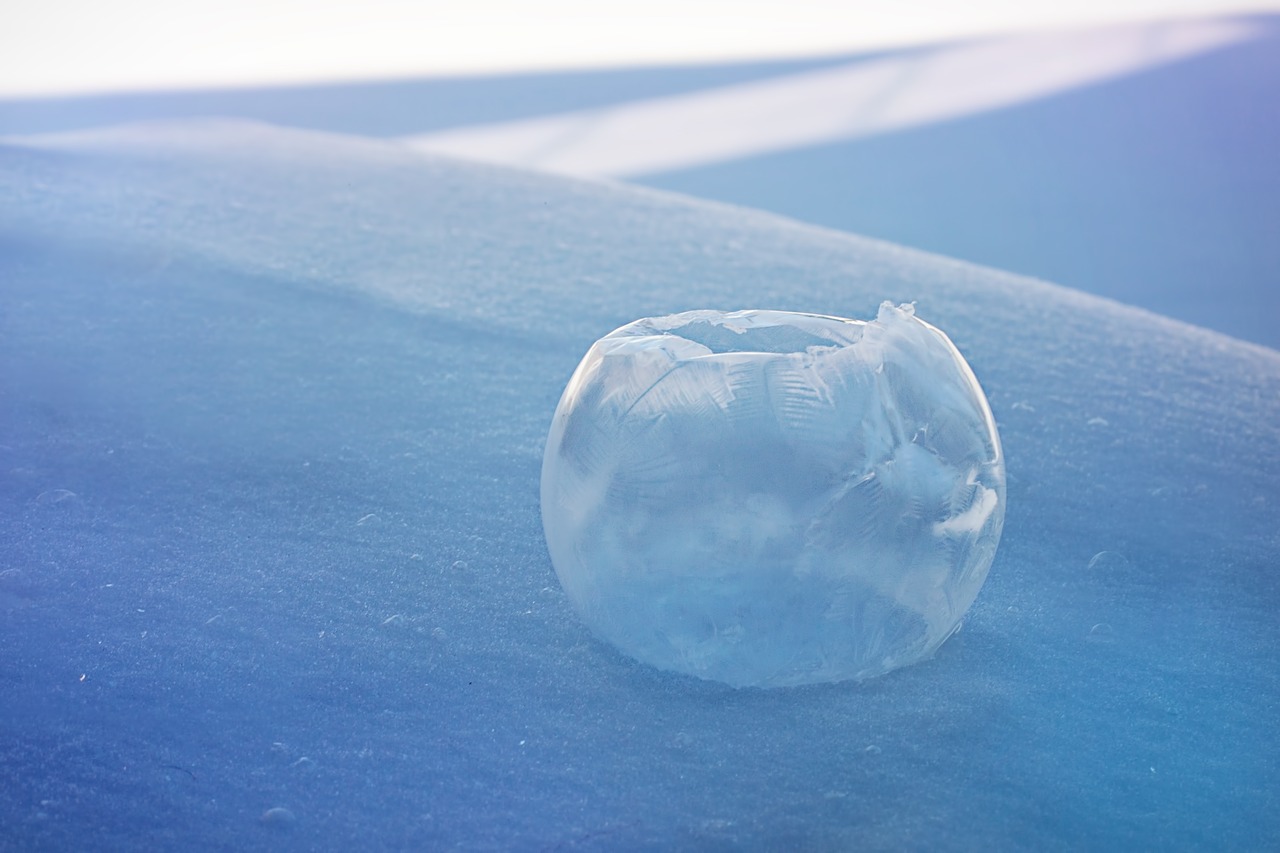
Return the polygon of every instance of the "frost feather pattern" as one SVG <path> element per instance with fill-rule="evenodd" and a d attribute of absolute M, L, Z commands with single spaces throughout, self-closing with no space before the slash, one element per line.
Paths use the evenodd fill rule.
<path fill-rule="evenodd" d="M 561 583 L 585 621 L 597 634 L 644 663 L 738 686 L 780 686 L 868 678 L 927 658 L 955 631 L 985 579 L 999 542 L 1005 507 L 1005 473 L 999 440 L 986 398 L 967 364 L 945 334 L 914 316 L 914 308 L 885 303 L 873 322 L 775 311 L 696 311 L 633 322 L 596 341 L 570 380 L 554 416 L 542 468 L 542 516 L 550 553 Z"/>

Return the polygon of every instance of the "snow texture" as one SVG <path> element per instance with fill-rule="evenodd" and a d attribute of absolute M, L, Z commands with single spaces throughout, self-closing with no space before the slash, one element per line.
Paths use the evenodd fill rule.
<path fill-rule="evenodd" d="M 756 213 L 649 191 L 423 158 L 389 144 L 250 125 L 202 123 L 154 126 L 0 145 L 0 846 L 12 849 L 1155 849 L 1279 847 L 1280 721 L 1280 353 L 1052 285 Z M 1009 502 L 999 553 L 963 628 L 928 661 L 866 682 L 745 691 L 640 665 L 593 638 L 556 582 L 539 519 L 539 473 L 551 413 L 580 356 L 607 329 L 700 306 L 728 304 L 866 318 L 884 300 L 910 302 L 948 334 L 982 380 L 1005 450 Z"/>
<path fill-rule="evenodd" d="M 1255 38 L 1263 28 L 1244 20 L 1195 20 L 1133 24 L 1086 30 L 1026 34 L 966 42 L 857 60 L 840 66 L 588 110 L 411 135 L 404 141 L 425 151 L 577 175 L 632 177 L 665 173 L 935 124 L 1033 101 L 1145 71 Z"/>
<path fill-rule="evenodd" d="M 778 311 L 695 311 L 631 323 L 593 344 L 561 397 L 549 436 L 542 469 L 542 517 L 554 566 L 572 602 L 596 632 L 642 662 L 739 686 L 780 686 L 871 677 L 926 658 L 955 631 L 987 575 L 1003 523 L 1005 478 L 998 437 L 985 396 L 965 361 L 944 334 L 914 316 L 914 306 L 884 303 L 871 323 Z"/>
<path fill-rule="evenodd" d="M 876 237 L 1049 280 L 1280 349 L 1280 239 L 1279 110 L 1264 108 L 1280 101 L 1280 16 L 1259 14 L 1044 33 L 795 62 L 444 78 L 300 86 L 0 99 L 0 136 L 63 131 L 144 120 L 231 116 L 290 126 L 378 137 L 428 137 L 430 144 L 473 158 L 488 156 L 524 165 L 629 175 L 647 186 L 770 211 L 819 225 Z"/>
<path fill-rule="evenodd" d="M 1197 56 L 1015 106 L 881 135 L 650 175 L 639 182 L 652 187 L 773 212 L 823 226 L 876 237 L 1049 280 L 1280 350 L 1280 220 L 1280 110 L 1263 107 L 1280 102 L 1280 17 L 1268 16 L 1248 20 L 1253 37 Z M 990 68 L 990 75 L 1020 78 L 1031 62 Z"/>

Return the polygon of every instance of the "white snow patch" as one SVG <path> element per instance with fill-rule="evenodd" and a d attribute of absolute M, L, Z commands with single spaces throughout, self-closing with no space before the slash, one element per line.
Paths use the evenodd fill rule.
<path fill-rule="evenodd" d="M 689 94 L 642 100 L 611 107 L 413 135 L 402 139 L 417 150 L 565 173 L 601 176 L 638 176 L 899 130 L 1015 105 L 1204 53 L 1251 37 L 1257 28 L 1243 21 L 1207 20 L 1140 24 L 1101 29 L 1018 36 L 962 44 Z"/>

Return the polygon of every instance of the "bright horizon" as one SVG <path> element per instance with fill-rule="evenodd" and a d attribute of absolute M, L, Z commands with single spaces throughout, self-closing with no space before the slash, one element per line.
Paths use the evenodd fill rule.
<path fill-rule="evenodd" d="M 1057 3 L 979 0 L 962 8 L 942 0 L 862 3 L 857 9 L 836 0 L 798 0 L 788 3 L 715 0 L 651 0 L 645 4 L 589 4 L 576 0 L 546 0 L 535 5 L 508 0 L 474 0 L 470 4 L 373 0 L 358 6 L 279 0 L 235 4 L 204 0 L 175 4 L 153 0 L 132 0 L 107 7 L 82 0 L 51 0 L 7 12 L 0 30 L 0 97 L 39 97 L 110 92 L 250 86 L 587 69 L 666 64 L 764 60 L 858 52 L 1021 31 L 1099 26 L 1134 21 L 1280 11 L 1280 0 L 1111 0 L 1085 0 L 1065 9 Z"/>

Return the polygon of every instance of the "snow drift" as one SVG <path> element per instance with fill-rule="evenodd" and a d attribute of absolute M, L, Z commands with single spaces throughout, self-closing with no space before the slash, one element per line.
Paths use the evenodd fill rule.
<path fill-rule="evenodd" d="M 770 216 L 652 192 L 430 159 L 381 143 L 240 124 L 173 124 L 7 143 L 0 150 L 0 720 L 0 824 L 15 847 L 298 846 L 533 848 L 896 847 L 1277 846 L 1280 832 L 1271 803 L 1280 775 L 1270 744 L 1276 723 L 1280 532 L 1280 354 L 1074 291 Z M 538 480 L 543 441 L 559 392 L 592 340 L 628 321 L 708 305 L 749 305 L 843 316 L 869 316 L 881 301 L 914 302 L 949 334 L 983 380 L 1004 441 L 1010 501 L 1000 553 L 964 628 L 930 662 L 869 683 L 741 692 L 640 666 L 593 639 L 559 590 L 539 530 Z"/>

